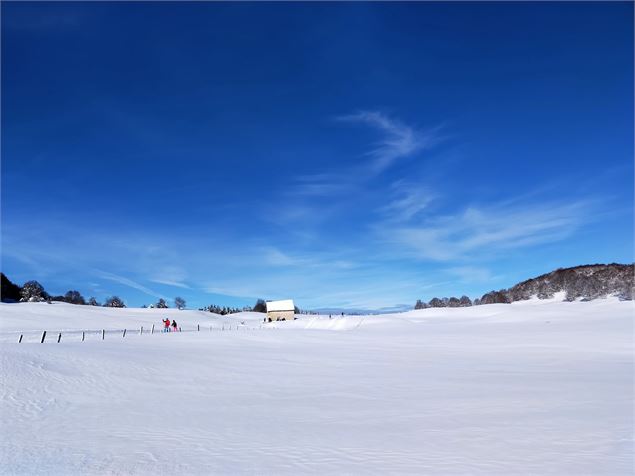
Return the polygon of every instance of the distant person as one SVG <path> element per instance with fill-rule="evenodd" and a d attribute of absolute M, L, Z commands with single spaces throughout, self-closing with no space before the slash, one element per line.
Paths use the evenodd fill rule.
<path fill-rule="evenodd" d="M 332 315 L 330 313 L 329 315 L 329 319 L 332 319 Z"/>
<path fill-rule="evenodd" d="M 175 320 L 173 320 L 172 323 L 173 332 L 177 332 L 177 324 Z"/>
<path fill-rule="evenodd" d="M 166 318 L 167 319 L 163 319 L 164 327 L 163 333 L 164 332 L 169 332 L 170 330 L 170 320 Z"/>

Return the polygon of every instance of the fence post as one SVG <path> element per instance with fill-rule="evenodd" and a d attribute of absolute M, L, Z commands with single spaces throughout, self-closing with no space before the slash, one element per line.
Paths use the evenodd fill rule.
<path fill-rule="evenodd" d="M 143 333 L 143 326 L 141 326 L 140 331 L 140 335 L 144 334 Z"/>
<path fill-rule="evenodd" d="M 104 340 L 105 336 L 105 330 L 102 329 L 102 340 Z"/>
<path fill-rule="evenodd" d="M 46 331 L 43 331 L 43 333 L 41 339 L 41 343 L 44 343 L 46 335 Z"/>
<path fill-rule="evenodd" d="M 23 338 L 23 336 L 21 333 L 19 340 L 19 342 L 17 343 L 21 343 Z"/>
<path fill-rule="evenodd" d="M 197 331 L 201 332 L 200 331 L 200 324 L 197 324 Z"/>
<path fill-rule="evenodd" d="M 125 337 L 126 333 L 126 328 L 125 330 L 124 328 L 122 337 Z"/>
<path fill-rule="evenodd" d="M 85 333 L 86 332 L 82 331 L 82 342 L 84 342 L 85 338 Z"/>
<path fill-rule="evenodd" d="M 180 332 L 182 332 L 181 327 L 179 327 L 178 330 Z"/>
<path fill-rule="evenodd" d="M 224 323 L 222 326 L 222 331 L 224 331 Z"/>
<path fill-rule="evenodd" d="M 61 337 L 62 334 L 60 332 L 58 335 L 57 343 L 60 343 Z"/>
<path fill-rule="evenodd" d="M 154 332 L 155 325 L 153 323 L 151 330 L 151 334 L 155 333 Z"/>

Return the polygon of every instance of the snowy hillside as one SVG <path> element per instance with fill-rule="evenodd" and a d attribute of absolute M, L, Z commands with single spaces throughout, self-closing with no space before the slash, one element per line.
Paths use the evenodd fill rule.
<path fill-rule="evenodd" d="M 0 325 L 2 394 L 0 428 L 0 473 L 73 475 L 132 474 L 154 475 L 251 474 L 631 474 L 633 467 L 633 303 L 604 298 L 590 302 L 559 302 L 556 298 L 462 308 L 435 308 L 390 315 L 345 317 L 301 316 L 297 321 L 263 324 L 259 313 L 241 313 L 223 317 L 204 312 L 151 309 L 111 309 L 55 303 L 0 304 Z M 169 335 L 158 332 L 162 318 L 176 319 L 184 332 Z M 38 343 L 43 330 L 49 331 L 46 343 Z M 90 331 L 82 343 L 81 331 Z M 155 334 L 147 332 L 155 324 Z"/>

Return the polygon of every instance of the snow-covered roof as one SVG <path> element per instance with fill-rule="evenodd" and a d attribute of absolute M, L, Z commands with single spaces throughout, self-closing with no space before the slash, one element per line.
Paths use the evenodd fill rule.
<path fill-rule="evenodd" d="M 289 299 L 289 300 L 270 301 L 266 302 L 267 312 L 274 311 L 294 311 L 294 305 L 293 300 Z"/>

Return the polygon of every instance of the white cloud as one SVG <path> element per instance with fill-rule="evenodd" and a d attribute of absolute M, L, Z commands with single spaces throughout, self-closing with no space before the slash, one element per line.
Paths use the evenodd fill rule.
<path fill-rule="evenodd" d="M 485 283 L 489 282 L 495 278 L 490 271 L 491 270 L 485 268 L 472 266 L 459 266 L 455 267 L 446 268 L 445 271 L 452 275 L 457 277 L 461 282 L 468 283 Z"/>
<path fill-rule="evenodd" d="M 353 167 L 337 172 L 309 174 L 297 177 L 289 193 L 295 197 L 329 197 L 354 192 L 364 183 L 393 165 L 398 159 L 411 156 L 420 151 L 431 148 L 438 143 L 441 139 L 438 133 L 439 127 L 426 131 L 420 131 L 408 126 L 377 111 L 361 111 L 357 113 L 336 117 L 338 121 L 364 124 L 379 130 L 382 136 L 366 154 L 371 159 L 370 164 L 365 163 L 361 166 Z"/>
<path fill-rule="evenodd" d="M 273 247 L 269 247 L 264 249 L 263 250 L 263 259 L 265 264 L 273 266 L 302 266 L 307 264 L 306 260 L 299 258 L 292 257 L 284 253 L 278 249 Z"/>
<path fill-rule="evenodd" d="M 311 175 L 305 175 L 295 178 L 296 182 L 291 191 L 293 195 L 300 196 L 329 196 L 353 190 L 355 186 L 349 174 L 320 173 Z"/>
<path fill-rule="evenodd" d="M 395 194 L 395 198 L 389 203 L 378 210 L 386 215 L 389 220 L 400 221 L 408 221 L 419 214 L 428 207 L 431 202 L 436 198 L 436 195 L 426 189 L 422 188 L 418 189 L 413 186 L 406 185 L 399 182 L 397 185 L 400 190 Z"/>
<path fill-rule="evenodd" d="M 343 259 L 332 253 L 316 252 L 304 255 L 298 254 L 293 255 L 286 253 L 275 247 L 266 247 L 262 249 L 261 256 L 263 263 L 271 266 L 282 267 L 292 267 L 296 268 L 300 271 L 311 268 L 315 269 L 318 268 L 340 270 L 345 270 L 357 267 L 357 265 L 354 261 Z"/>
<path fill-rule="evenodd" d="M 178 281 L 174 281 L 158 279 L 152 279 L 151 281 L 155 283 L 162 284 L 170 286 L 184 288 L 184 289 L 188 289 L 191 287 L 186 284 Z"/>
<path fill-rule="evenodd" d="M 186 273 L 183 269 L 177 266 L 164 266 L 152 275 L 150 281 L 160 284 L 187 289 L 191 288 L 185 283 Z"/>
<path fill-rule="evenodd" d="M 140 291 L 151 296 L 158 298 L 168 299 L 167 297 L 148 288 L 128 278 L 111 273 L 106 272 L 102 271 L 96 270 L 96 275 L 104 279 L 119 283 L 129 287 Z"/>
<path fill-rule="evenodd" d="M 422 150 L 429 149 L 439 142 L 438 128 L 428 131 L 419 131 L 377 111 L 361 111 L 354 114 L 341 116 L 337 119 L 342 121 L 365 124 L 380 130 L 384 136 L 367 154 L 372 158 L 371 169 L 374 174 L 380 173 L 392 165 L 398 159 L 410 156 Z"/>
<path fill-rule="evenodd" d="M 545 203 L 538 205 L 520 205 L 483 208 L 470 207 L 460 214 L 423 221 L 417 224 L 395 228 L 381 225 L 377 227 L 378 234 L 385 240 L 419 258 L 440 261 L 449 261 L 472 257 L 477 253 L 487 254 L 561 240 L 566 238 L 583 225 L 591 220 L 593 207 L 591 202 L 580 201 L 568 204 Z"/>

